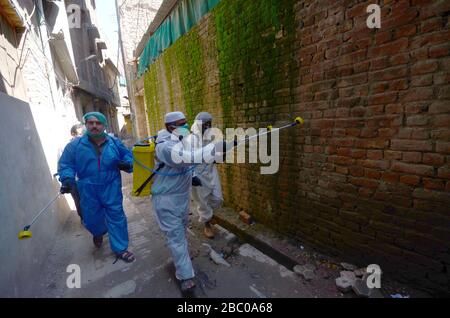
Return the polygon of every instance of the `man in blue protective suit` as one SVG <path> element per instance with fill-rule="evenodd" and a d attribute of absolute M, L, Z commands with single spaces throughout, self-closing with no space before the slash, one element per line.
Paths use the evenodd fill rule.
<path fill-rule="evenodd" d="M 76 183 L 80 196 L 80 201 L 83 218 L 83 223 L 86 228 L 93 236 L 94 245 L 99 249 L 103 242 L 103 236 L 108 232 L 111 248 L 118 258 L 128 262 L 134 262 L 135 256 L 128 249 L 129 240 L 128 236 L 127 221 L 123 208 L 122 184 L 120 170 L 131 173 L 133 160 L 131 152 L 117 139 L 106 134 L 107 121 L 105 116 L 98 112 L 90 112 L 83 117 L 86 128 L 85 135 L 70 142 L 66 147 L 59 161 L 58 172 L 62 184 L 61 193 L 69 193 Z"/>
<path fill-rule="evenodd" d="M 189 254 L 186 236 L 186 228 L 188 221 L 191 186 L 193 182 L 193 168 L 196 163 L 194 159 L 200 156 L 203 162 L 213 162 L 224 155 L 224 148 L 229 146 L 222 141 L 193 150 L 183 146 L 183 141 L 190 133 L 185 116 L 180 112 L 172 112 L 165 115 L 165 123 L 166 129 L 159 131 L 156 143 L 156 163 L 158 168 L 152 188 L 152 202 L 160 228 L 165 234 L 174 262 L 176 270 L 176 277 L 180 282 L 182 292 L 190 292 L 195 286 L 194 278 L 195 274 Z M 186 161 L 179 162 L 174 154 L 193 159 Z"/>

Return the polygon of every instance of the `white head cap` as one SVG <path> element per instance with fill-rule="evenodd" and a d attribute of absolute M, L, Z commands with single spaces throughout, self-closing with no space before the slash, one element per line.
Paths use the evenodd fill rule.
<path fill-rule="evenodd" d="M 186 119 L 185 115 L 181 112 L 177 111 L 175 112 L 171 112 L 166 114 L 165 117 L 165 123 L 171 123 L 182 119 Z"/>
<path fill-rule="evenodd" d="M 203 122 L 203 123 L 207 122 L 212 121 L 213 117 L 212 119 L 211 113 L 210 115 L 208 112 L 201 112 L 196 116 L 195 120 L 198 120 Z"/>

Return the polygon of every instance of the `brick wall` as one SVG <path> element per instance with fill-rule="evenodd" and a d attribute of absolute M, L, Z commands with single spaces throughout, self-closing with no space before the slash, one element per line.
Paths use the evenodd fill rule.
<path fill-rule="evenodd" d="M 280 136 L 280 171 L 275 175 L 259 175 L 259 165 L 226 165 L 220 167 L 224 193 L 227 204 L 238 209 L 244 209 L 260 221 L 287 235 L 312 243 L 319 248 L 351 260 L 361 265 L 376 263 L 386 272 L 395 273 L 397 277 L 437 292 L 449 292 L 450 236 L 450 3 L 446 1 L 381 1 L 381 30 L 370 30 L 366 25 L 368 1 L 275 1 L 224 0 L 193 29 L 166 51 L 145 75 L 145 93 L 151 133 L 161 130 L 163 113 L 175 109 L 184 110 L 191 121 L 198 111 L 211 111 L 218 127 L 265 127 L 268 123 L 281 124 L 301 115 L 306 121 L 304 128 L 285 131 Z"/>

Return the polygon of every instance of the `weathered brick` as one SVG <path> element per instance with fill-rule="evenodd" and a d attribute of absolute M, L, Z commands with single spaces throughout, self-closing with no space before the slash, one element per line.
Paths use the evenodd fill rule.
<path fill-rule="evenodd" d="M 424 126 L 428 124 L 428 117 L 423 115 L 417 115 L 413 116 L 408 116 L 406 120 L 407 126 Z"/>
<path fill-rule="evenodd" d="M 360 139 L 355 141 L 355 146 L 359 148 L 376 149 L 383 149 L 388 146 L 389 141 L 385 139 Z"/>
<path fill-rule="evenodd" d="M 420 182 L 420 177 L 413 175 L 405 175 L 400 177 L 400 182 L 403 183 L 410 185 L 414 185 L 414 186 L 419 184 Z"/>
<path fill-rule="evenodd" d="M 398 182 L 399 178 L 399 174 L 392 172 L 383 172 L 381 178 L 382 180 L 390 183 L 394 183 Z"/>
<path fill-rule="evenodd" d="M 408 46 L 408 39 L 404 38 L 403 38 L 396 40 L 387 44 L 381 45 L 376 47 L 371 50 L 370 55 L 372 57 L 377 57 L 385 55 L 393 55 L 400 52 L 404 51 Z"/>
<path fill-rule="evenodd" d="M 445 157 L 443 155 L 435 153 L 424 153 L 423 156 L 423 162 L 424 164 L 436 167 L 442 166 L 443 165 L 445 161 Z"/>
<path fill-rule="evenodd" d="M 378 131 L 379 138 L 380 137 L 386 137 L 390 138 L 394 136 L 398 133 L 398 129 L 394 128 L 380 128 Z"/>
<path fill-rule="evenodd" d="M 386 105 L 386 114 L 399 114 L 403 113 L 404 105 L 402 104 L 388 104 L 390 105 Z"/>
<path fill-rule="evenodd" d="M 379 71 L 369 73 L 369 82 L 372 81 L 387 81 L 400 78 L 404 78 L 408 73 L 408 68 L 404 65 L 399 65 L 401 66 L 392 67 L 387 69 L 383 69 Z"/>
<path fill-rule="evenodd" d="M 432 122 L 432 127 L 443 127 L 445 128 L 450 127 L 450 114 L 439 114 L 432 118 L 431 124 Z"/>
<path fill-rule="evenodd" d="M 365 177 L 371 179 L 380 179 L 381 177 L 381 172 L 373 169 L 365 169 Z"/>
<path fill-rule="evenodd" d="M 336 173 L 343 174 L 343 175 L 347 175 L 349 172 L 347 167 L 340 166 L 336 166 L 336 170 L 335 168 Z"/>
<path fill-rule="evenodd" d="M 420 163 L 422 160 L 422 153 L 418 152 L 404 152 L 402 157 L 402 161 L 412 163 Z"/>
<path fill-rule="evenodd" d="M 434 92 L 433 87 L 418 87 L 413 90 L 405 92 L 400 93 L 400 101 L 404 103 L 405 102 L 427 100 L 431 99 L 434 95 Z"/>
<path fill-rule="evenodd" d="M 446 44 L 439 45 L 431 47 L 430 46 L 429 53 L 429 57 L 434 59 L 435 58 L 445 57 L 449 55 L 450 55 L 450 47 L 448 43 Z"/>
<path fill-rule="evenodd" d="M 389 19 L 385 19 L 387 20 L 383 22 L 383 27 L 388 28 L 393 28 L 404 25 L 412 21 L 418 16 L 419 12 L 418 10 L 414 8 L 409 8 L 411 9 L 404 10 L 394 11 L 394 15 Z"/>
<path fill-rule="evenodd" d="M 405 107 L 405 113 L 408 114 L 414 114 L 423 113 L 428 111 L 428 105 L 423 102 L 418 102 L 414 103 L 408 103 Z"/>
<path fill-rule="evenodd" d="M 371 168 L 383 169 L 387 169 L 389 166 L 389 162 L 384 160 L 372 160 L 366 159 L 368 160 L 358 160 L 358 164 L 359 164 L 364 167 Z"/>
<path fill-rule="evenodd" d="M 416 34 L 417 30 L 417 29 L 416 25 L 409 25 L 411 24 L 397 28 L 395 31 L 395 37 L 398 38 L 411 36 Z"/>
<path fill-rule="evenodd" d="M 400 151 L 384 150 L 384 159 L 389 160 L 398 160 L 402 158 L 402 152 Z"/>
<path fill-rule="evenodd" d="M 426 20 L 421 23 L 421 31 L 424 33 L 438 30 L 442 27 L 443 23 L 443 21 L 441 17 L 437 17 L 435 18 Z"/>
<path fill-rule="evenodd" d="M 449 113 L 450 111 L 450 102 L 448 101 L 436 101 L 431 104 L 428 111 L 429 111 L 430 114 L 445 113 Z"/>
<path fill-rule="evenodd" d="M 443 72 L 439 73 L 434 73 L 433 76 L 433 84 L 438 85 L 445 84 L 449 84 L 450 82 L 450 73 L 446 73 Z M 441 69 L 445 69 L 447 68 L 441 67 Z"/>
<path fill-rule="evenodd" d="M 438 169 L 438 177 L 441 178 L 450 179 L 450 168 L 448 167 L 442 167 Z"/>
<path fill-rule="evenodd" d="M 364 175 L 364 168 L 363 168 L 359 166 L 352 166 L 348 168 L 350 176 L 351 175 L 357 177 L 363 177 Z"/>
<path fill-rule="evenodd" d="M 415 198 L 429 200 L 433 200 L 441 202 L 450 204 L 450 193 L 425 189 L 421 188 L 416 188 L 413 192 L 413 197 Z"/>
<path fill-rule="evenodd" d="M 379 160 L 383 158 L 383 152 L 380 150 L 368 150 L 367 153 L 367 159 L 378 160 Z"/>
<path fill-rule="evenodd" d="M 418 62 L 411 67 L 411 75 L 420 75 L 433 72 L 437 70 L 438 66 L 438 65 L 437 61 L 430 60 L 428 61 Z"/>
<path fill-rule="evenodd" d="M 427 86 L 432 85 L 433 81 L 433 74 L 426 74 L 428 75 L 424 75 L 414 76 L 411 80 L 411 86 L 415 87 L 418 86 Z"/>
<path fill-rule="evenodd" d="M 450 99 L 450 85 L 446 86 L 442 86 L 438 88 L 438 98 L 441 99 Z"/>
<path fill-rule="evenodd" d="M 431 151 L 433 146 L 432 147 L 432 142 L 428 140 L 423 141 L 419 140 L 392 140 L 391 143 L 391 149 L 395 150 L 408 151 Z"/>
<path fill-rule="evenodd" d="M 412 49 L 427 47 L 427 45 L 431 45 L 436 44 L 447 42 L 450 35 L 450 30 L 444 30 L 446 29 L 423 35 L 424 36 L 417 37 L 412 40 L 409 46 Z"/>
<path fill-rule="evenodd" d="M 349 177 L 349 182 L 354 185 L 363 187 L 377 189 L 379 184 L 378 181 L 371 179 L 363 178 L 359 178 Z"/>
<path fill-rule="evenodd" d="M 406 90 L 409 86 L 409 84 L 407 80 L 405 79 L 399 79 L 391 82 L 389 88 L 390 90 L 395 91 Z"/>
<path fill-rule="evenodd" d="M 450 142 L 443 142 L 440 141 L 436 142 L 436 152 L 441 153 L 443 153 L 450 154 Z"/>
<path fill-rule="evenodd" d="M 432 176 L 434 172 L 434 171 L 433 167 L 424 165 L 411 164 L 395 161 L 393 162 L 392 163 L 392 168 L 391 166 L 392 171 L 405 173 L 417 175 L 422 176 Z"/>
<path fill-rule="evenodd" d="M 445 184 L 443 180 L 432 179 L 428 178 L 423 178 L 424 188 L 429 189 L 440 190 L 444 190 L 445 186 Z"/>
<path fill-rule="evenodd" d="M 390 93 L 385 93 L 371 96 L 369 97 L 368 102 L 369 105 L 373 105 L 393 103 L 397 100 L 397 93 L 395 92 L 388 92 Z"/>
<path fill-rule="evenodd" d="M 450 192 L 449 146 L 450 134 L 450 74 L 448 1 L 404 0 L 382 2 L 382 29 L 370 31 L 366 24 L 368 2 L 347 4 L 316 1 L 273 1 L 274 8 L 280 9 L 279 22 L 286 29 L 277 35 L 270 22 L 262 33 L 253 22 L 258 20 L 262 28 L 266 26 L 259 9 L 264 1 L 228 1 L 231 6 L 240 3 L 239 10 L 225 10 L 225 4 L 215 10 L 226 13 L 223 26 L 209 29 L 207 22 L 199 22 L 200 43 L 218 54 L 218 58 L 206 55 L 204 69 L 187 75 L 176 62 L 170 75 L 181 73 L 173 78 L 175 100 L 188 107 L 195 105 L 207 111 L 213 111 L 218 124 L 263 127 L 272 122 L 287 122 L 293 116 L 302 116 L 306 123 L 301 129 L 280 135 L 280 170 L 275 179 L 260 179 L 256 166 L 231 165 L 226 169 L 219 167 L 224 184 L 225 200 L 232 205 L 238 201 L 246 211 L 281 231 L 309 238 L 321 247 L 330 248 L 347 256 L 353 253 L 372 261 L 380 259 L 400 271 L 417 273 L 426 281 L 425 275 L 441 269 L 435 245 L 443 237 L 448 241 L 449 233 L 431 230 L 438 225 L 446 230 L 450 220 L 445 194 Z M 191 81 L 210 83 L 209 73 L 217 73 L 214 98 L 205 93 L 196 94 Z M 159 112 L 170 108 L 171 98 L 159 98 Z M 279 216 L 273 220 L 264 212 L 269 204 Z M 238 19 L 246 26 L 244 34 L 233 26 Z M 241 41 L 222 41 L 223 47 L 215 47 L 223 36 Z M 305 199 L 305 204 L 300 207 L 293 201 L 294 196 Z M 201 21 L 213 22 L 216 12 Z M 295 27 L 290 26 L 290 14 L 294 14 Z M 192 40 L 187 36 L 178 40 L 189 44 Z M 216 33 L 211 41 L 206 32 L 211 30 Z M 275 192 L 270 192 L 272 180 L 276 180 Z M 370 219 L 377 223 L 371 228 L 367 227 Z M 273 196 L 280 197 L 279 202 L 271 202 Z M 406 230 L 420 233 L 404 235 Z M 158 75 L 162 83 L 167 80 Z M 430 238 L 430 244 L 423 241 Z"/>

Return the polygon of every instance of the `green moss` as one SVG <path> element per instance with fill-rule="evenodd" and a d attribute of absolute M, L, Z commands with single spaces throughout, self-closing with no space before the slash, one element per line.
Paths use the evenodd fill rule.
<path fill-rule="evenodd" d="M 234 0 L 232 1 L 222 1 L 216 8 L 214 13 L 219 61 L 220 89 L 222 102 L 224 127 L 235 127 L 239 124 L 248 124 L 239 122 L 235 111 L 244 109 L 244 120 L 259 116 L 259 121 L 275 121 L 277 112 L 273 111 L 261 114 L 258 108 L 265 104 L 270 108 L 286 102 L 275 97 L 274 91 L 283 88 L 292 88 L 292 83 L 284 81 L 282 69 L 294 57 L 284 54 L 290 51 L 290 46 L 295 37 L 295 20 L 293 7 L 296 0 L 264 0 L 258 1 Z M 246 172 L 243 178 L 249 179 L 254 178 L 256 184 L 270 180 L 271 190 L 264 190 L 276 210 L 281 208 L 279 175 L 269 176 L 260 176 L 259 165 L 252 165 Z M 250 195 L 249 200 L 250 205 L 263 211 L 264 204 L 259 196 L 253 191 L 249 191 Z M 295 196 L 295 181 L 289 181 L 289 200 Z M 251 103 L 257 108 L 245 107 Z M 231 198 L 231 187 L 227 185 L 230 189 L 228 194 Z M 227 171 L 227 179 L 231 181 L 229 176 Z"/>
<path fill-rule="evenodd" d="M 173 111 L 175 110 L 175 105 L 173 86 L 173 76 L 172 71 L 173 73 L 173 68 L 175 65 L 172 55 L 172 51 L 168 51 L 166 55 L 165 53 L 162 58 L 164 64 L 167 83 L 168 88 L 169 92 L 169 96 L 170 100 L 169 99 L 170 106 L 170 110 Z"/>
<path fill-rule="evenodd" d="M 225 169 L 226 181 L 226 188 L 227 192 L 226 193 L 227 197 L 231 204 L 234 204 L 234 200 L 233 183 L 233 179 L 232 166 L 228 164 L 225 164 Z"/>
<path fill-rule="evenodd" d="M 144 91 L 145 97 L 148 116 L 149 116 L 148 121 L 150 125 L 150 131 L 152 135 L 156 134 L 161 127 L 163 126 L 162 123 L 161 105 L 159 95 L 157 69 L 157 64 L 153 64 L 145 74 L 144 81 Z"/>
<path fill-rule="evenodd" d="M 192 124 L 197 113 L 203 110 L 204 105 L 203 100 L 205 81 L 204 60 L 201 40 L 197 32 L 197 28 L 192 28 L 190 32 L 181 38 L 163 53 L 157 61 L 151 65 L 145 74 L 144 87 L 151 129 L 160 129 L 163 127 L 162 122 L 162 110 L 168 106 L 171 111 L 177 110 L 182 110 L 182 105 L 178 105 L 174 98 L 173 76 L 179 76 L 186 116 L 190 124 Z M 169 105 L 163 105 L 163 100 L 161 94 L 163 94 L 163 88 L 162 77 L 160 73 L 162 69 L 161 65 L 164 65 L 166 81 L 169 92 Z"/>
<path fill-rule="evenodd" d="M 204 57 L 201 40 L 198 33 L 198 28 L 194 27 L 171 47 L 168 49 L 172 51 L 173 57 L 176 61 L 177 68 L 180 79 L 182 91 L 184 98 L 186 116 L 190 124 L 192 124 L 197 113 L 203 110 L 204 102 L 205 73 Z"/>
<path fill-rule="evenodd" d="M 277 120 L 277 111 L 260 111 L 261 106 L 272 108 L 280 105 L 293 104 L 292 97 L 282 97 L 274 95 L 276 90 L 294 88 L 295 71 L 289 65 L 296 65 L 293 60 L 296 56 L 292 53 L 292 44 L 295 40 L 295 19 L 293 7 L 296 0 L 222 0 L 211 12 L 209 27 L 216 29 L 211 33 L 216 35 L 220 92 L 224 127 L 251 126 L 250 117 L 263 125 Z M 203 44 L 198 32 L 198 27 L 194 27 L 190 32 L 182 37 L 163 53 L 159 60 L 164 66 L 170 98 L 170 109 L 181 107 L 175 99 L 173 83 L 180 82 L 187 120 L 192 124 L 195 115 L 199 112 L 208 109 L 204 103 L 206 80 Z M 260 176 L 260 165 L 251 165 L 241 171 L 241 177 L 252 181 L 253 185 L 270 184 L 270 189 L 250 189 L 249 206 L 264 213 L 265 202 L 270 201 L 272 210 L 279 211 L 287 201 L 294 202 L 297 188 L 295 178 L 290 177 L 290 166 L 280 161 L 280 173 L 270 176 Z M 162 76 L 158 73 L 154 63 L 146 74 L 145 86 L 148 109 L 152 129 L 160 124 L 163 109 L 160 86 Z M 232 200 L 236 194 L 233 190 L 234 186 L 233 166 L 225 165 L 224 171 L 226 178 L 226 197 Z M 274 212 L 272 221 L 281 222 L 289 222 L 285 215 L 279 219 L 278 214 Z M 296 154 L 294 147 L 289 147 L 288 157 L 294 158 Z M 286 131 L 282 134 L 292 134 L 294 138 L 295 133 Z M 251 103 L 256 107 L 248 107 Z"/>
<path fill-rule="evenodd" d="M 219 54 L 220 87 L 222 99 L 225 127 L 235 126 L 234 111 L 237 105 L 244 103 L 256 103 L 260 104 L 264 101 L 271 101 L 273 97 L 273 89 L 277 84 L 275 76 L 278 70 L 278 54 L 281 48 L 274 45 L 276 41 L 276 34 L 285 29 L 284 23 L 293 24 L 293 0 L 282 1 L 276 0 L 253 1 L 241 0 L 223 1 L 219 4 L 214 13 L 214 18 L 217 34 L 217 47 Z"/>

